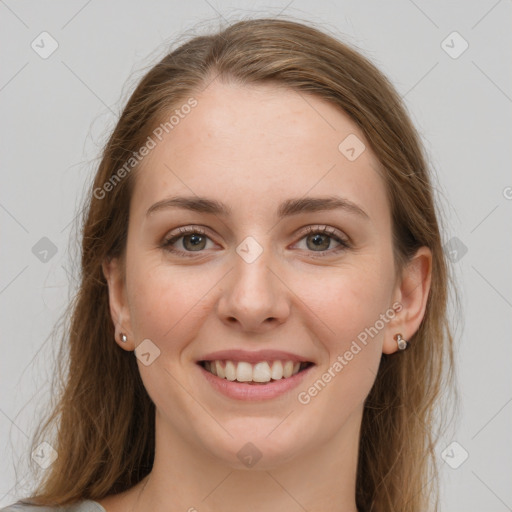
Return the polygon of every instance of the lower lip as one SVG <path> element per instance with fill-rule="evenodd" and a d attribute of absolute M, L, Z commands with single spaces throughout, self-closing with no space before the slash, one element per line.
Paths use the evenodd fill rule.
<path fill-rule="evenodd" d="M 264 400 L 271 399 L 284 394 L 297 387 L 313 367 L 313 364 L 307 368 L 288 378 L 272 381 L 266 384 L 249 384 L 232 381 L 214 375 L 199 365 L 198 366 L 201 372 L 214 389 L 231 398 L 241 400 Z"/>

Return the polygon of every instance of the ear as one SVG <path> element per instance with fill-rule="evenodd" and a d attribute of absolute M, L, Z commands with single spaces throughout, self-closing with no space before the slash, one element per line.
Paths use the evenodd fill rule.
<path fill-rule="evenodd" d="M 421 247 L 403 270 L 402 274 L 397 283 L 394 293 L 395 301 L 401 305 L 401 309 L 396 308 L 397 313 L 388 325 L 383 346 L 383 353 L 392 354 L 398 350 L 395 336 L 399 333 L 407 342 L 416 333 L 423 319 L 430 290 L 432 269 L 432 254 L 429 248 Z"/>
<path fill-rule="evenodd" d="M 107 281 L 109 294 L 109 300 L 110 312 L 115 328 L 115 341 L 124 349 L 128 351 L 134 350 L 134 346 L 128 304 L 126 297 L 126 287 L 122 262 L 117 257 L 104 261 L 102 265 L 103 273 Z M 121 334 L 125 334 L 128 340 L 126 343 L 121 341 Z"/>

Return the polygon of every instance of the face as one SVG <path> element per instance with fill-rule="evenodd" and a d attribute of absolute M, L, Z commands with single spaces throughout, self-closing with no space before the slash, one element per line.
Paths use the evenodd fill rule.
<path fill-rule="evenodd" d="M 124 277 L 119 295 L 111 294 L 112 313 L 135 346 L 139 345 L 137 362 L 145 386 L 157 409 L 157 420 L 169 436 L 233 467 L 244 467 L 238 452 L 250 441 L 262 455 L 259 467 L 270 468 L 333 441 L 359 424 L 364 401 L 374 381 L 383 351 L 392 351 L 397 293 L 392 247 L 390 211 L 378 163 L 357 126 L 343 113 L 317 97 L 271 86 L 240 86 L 215 82 L 196 97 L 198 104 L 151 152 L 139 169 L 131 202 Z M 181 197 L 204 198 L 223 205 L 227 211 L 190 209 L 168 199 Z M 341 206 L 315 209 L 307 199 L 337 198 Z M 271 383 L 251 383 L 238 381 L 271 379 Z M 212 361 L 214 376 L 201 361 Z M 353 142 L 366 143 L 364 152 Z M 299 372 L 287 378 L 290 370 Z"/>

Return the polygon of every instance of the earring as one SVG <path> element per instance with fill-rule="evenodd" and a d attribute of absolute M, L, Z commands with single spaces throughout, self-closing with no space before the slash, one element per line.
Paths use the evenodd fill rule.
<path fill-rule="evenodd" d="M 402 338 L 401 334 L 397 334 L 396 337 L 396 339 L 399 351 L 400 350 L 404 350 L 407 348 L 408 344 L 407 340 L 406 340 L 403 338 Z"/>
<path fill-rule="evenodd" d="M 128 342 L 127 341 L 127 336 L 123 333 L 121 333 L 120 336 L 121 341 L 124 343 Z"/>

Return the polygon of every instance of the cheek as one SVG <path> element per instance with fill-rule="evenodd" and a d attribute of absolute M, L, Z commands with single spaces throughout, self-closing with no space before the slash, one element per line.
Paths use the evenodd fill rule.
<path fill-rule="evenodd" d="M 392 291 L 392 276 L 390 271 L 391 267 L 386 263 L 385 259 L 368 258 L 365 264 L 335 269 L 331 273 L 308 277 L 302 276 L 300 280 L 301 288 L 299 294 L 310 308 L 326 326 L 329 340 L 330 351 L 344 348 L 347 342 L 357 338 L 359 334 L 375 324 L 390 306 L 389 302 Z"/>
<path fill-rule="evenodd" d="M 340 430 L 340 425 L 344 424 L 352 413 L 359 412 L 375 380 L 382 355 L 382 343 L 387 324 L 381 319 L 388 309 L 389 289 L 386 282 L 378 279 L 379 272 L 349 272 L 329 281 L 329 285 L 323 287 L 323 292 L 308 295 L 308 305 L 328 328 L 322 330 L 320 341 L 327 355 L 317 373 L 300 387 L 297 398 L 307 416 L 310 429 L 318 429 L 326 439 Z"/>
<path fill-rule="evenodd" d="M 131 279 L 127 284 L 131 325 L 137 345 L 148 338 L 157 347 L 159 352 L 153 349 L 152 355 L 158 354 L 149 365 L 142 364 L 142 360 L 138 362 L 139 371 L 145 387 L 154 402 L 161 411 L 172 410 L 176 405 L 183 410 L 190 408 L 187 394 L 183 394 L 175 384 L 174 377 L 180 372 L 184 357 L 184 351 L 191 340 L 197 337 L 201 324 L 199 317 L 202 311 L 201 302 L 208 290 L 207 284 L 197 276 L 191 280 L 191 275 L 158 261 L 145 257 L 129 268 Z"/>
<path fill-rule="evenodd" d="M 335 270 L 329 278 L 303 280 L 301 285 L 306 304 L 316 315 L 309 314 L 310 328 L 316 334 L 320 333 L 319 325 L 328 326 L 321 329 L 320 343 L 327 356 L 313 375 L 305 381 L 297 391 L 298 412 L 303 415 L 309 431 L 318 432 L 314 442 L 324 442 L 339 434 L 344 424 L 351 428 L 358 423 L 349 421 L 349 417 L 361 414 L 364 402 L 376 378 L 382 354 L 382 342 L 386 324 L 380 318 L 388 310 L 390 293 L 392 286 L 389 268 L 383 259 L 373 258 L 366 260 L 365 265 Z M 378 324 L 381 329 L 374 330 L 376 322 L 383 322 Z"/>
<path fill-rule="evenodd" d="M 138 260 L 141 263 L 133 264 L 129 270 L 131 279 L 128 285 L 131 324 L 135 337 L 140 341 L 146 338 L 151 339 L 159 348 L 177 351 L 180 347 L 179 340 L 192 338 L 198 325 L 198 315 L 202 314 L 202 303 L 215 282 L 212 276 L 206 273 L 202 275 L 198 272 L 193 274 L 177 267 L 173 268 L 167 264 L 147 258 Z"/>
<path fill-rule="evenodd" d="M 364 264 L 349 268 L 337 269 L 327 277 L 301 278 L 301 289 L 298 293 L 313 314 L 309 315 L 309 329 L 316 334 L 320 334 L 319 341 L 326 356 L 322 361 L 320 371 L 325 377 L 318 387 L 320 391 L 326 383 L 327 392 L 321 391 L 327 402 L 342 403 L 350 402 L 354 405 L 365 398 L 371 387 L 378 370 L 382 353 L 382 345 L 388 324 L 395 314 L 389 309 L 392 286 L 391 262 L 385 258 L 368 258 Z"/>

